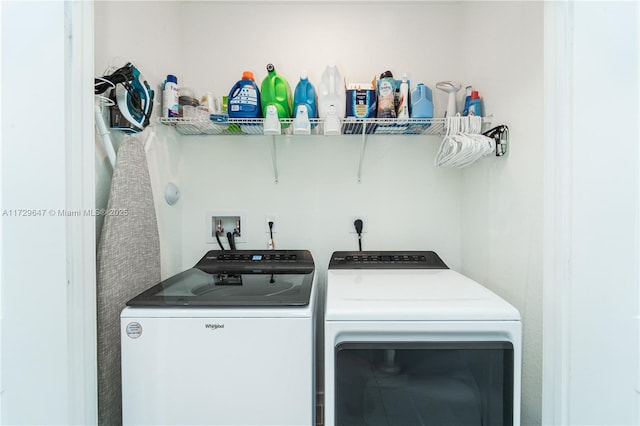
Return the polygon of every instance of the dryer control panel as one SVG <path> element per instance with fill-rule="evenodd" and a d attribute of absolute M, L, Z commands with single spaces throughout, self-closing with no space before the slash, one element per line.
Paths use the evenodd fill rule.
<path fill-rule="evenodd" d="M 338 251 L 333 253 L 329 265 L 329 269 L 448 269 L 447 266 L 435 252 L 431 251 Z"/>

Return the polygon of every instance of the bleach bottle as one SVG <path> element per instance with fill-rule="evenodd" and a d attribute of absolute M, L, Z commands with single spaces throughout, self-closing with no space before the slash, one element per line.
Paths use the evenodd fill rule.
<path fill-rule="evenodd" d="M 273 64 L 268 64 L 266 68 L 268 73 L 261 85 L 261 104 L 263 113 L 266 118 L 267 108 L 272 104 L 276 107 L 278 118 L 290 118 L 292 115 L 292 99 L 290 86 L 286 79 L 276 72 Z"/>
<path fill-rule="evenodd" d="M 257 118 L 261 117 L 261 105 L 260 92 L 255 82 L 253 73 L 249 71 L 244 71 L 241 80 L 236 83 L 230 90 L 227 103 L 227 111 L 230 118 Z"/>
<path fill-rule="evenodd" d="M 306 72 L 302 72 L 298 83 L 296 86 L 294 93 L 294 102 L 293 113 L 294 118 L 297 117 L 297 113 L 299 109 L 299 106 L 304 106 L 307 110 L 307 115 L 309 119 L 318 118 L 316 92 L 314 87 L 309 80 Z"/>

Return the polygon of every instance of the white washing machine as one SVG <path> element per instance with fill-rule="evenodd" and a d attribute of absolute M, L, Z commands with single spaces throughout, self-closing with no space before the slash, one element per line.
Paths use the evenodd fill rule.
<path fill-rule="evenodd" d="M 193 267 L 156 285 L 128 302 L 121 317 L 123 425 L 242 425 L 246 426 L 285 425 L 315 425 L 315 328 L 316 282 L 313 258 L 308 251 L 275 251 L 210 251 Z"/>
<path fill-rule="evenodd" d="M 435 252 L 334 252 L 328 269 L 325 319 L 324 424 L 346 426 L 377 425 L 518 425 L 520 420 L 521 356 L 521 328 L 520 315 L 514 307 L 478 283 L 448 268 Z"/>

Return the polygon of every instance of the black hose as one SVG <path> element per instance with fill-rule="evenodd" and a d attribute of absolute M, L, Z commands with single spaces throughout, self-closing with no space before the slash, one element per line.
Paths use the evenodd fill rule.
<path fill-rule="evenodd" d="M 216 231 L 215 236 L 217 241 L 219 245 L 221 250 L 225 250 L 225 248 L 223 246 L 219 237 L 219 231 Z"/>

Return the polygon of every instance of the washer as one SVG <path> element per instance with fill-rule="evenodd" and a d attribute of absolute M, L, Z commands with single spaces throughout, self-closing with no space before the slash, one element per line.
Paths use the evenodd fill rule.
<path fill-rule="evenodd" d="M 325 425 L 441 425 L 445 424 L 484 425 L 518 425 L 520 421 L 521 331 L 520 315 L 514 307 L 478 283 L 448 268 L 436 253 L 427 251 L 334 252 L 328 268 L 324 329 L 324 357 Z"/>
<path fill-rule="evenodd" d="M 121 317 L 123 423 L 153 425 L 315 425 L 315 327 L 316 281 L 314 263 L 310 252 L 303 250 L 240 251 L 209 251 L 195 266 L 160 283 L 129 301 Z"/>

